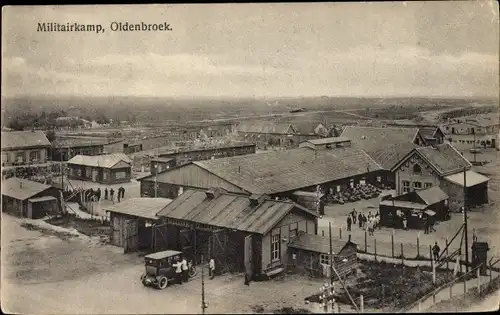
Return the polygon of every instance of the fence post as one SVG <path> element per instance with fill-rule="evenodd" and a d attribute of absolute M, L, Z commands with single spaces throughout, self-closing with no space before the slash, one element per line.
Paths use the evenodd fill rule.
<path fill-rule="evenodd" d="M 418 304 L 418 313 L 422 312 L 421 311 L 421 302 L 419 299 Z"/>
<path fill-rule="evenodd" d="M 365 229 L 364 233 L 365 247 L 365 253 L 367 253 L 367 232 Z"/>
<path fill-rule="evenodd" d="M 450 300 L 451 299 L 453 295 L 453 289 L 452 289 L 455 282 L 454 280 L 453 282 L 450 286 L 449 288 L 450 294 L 449 298 L 450 296 Z"/>
<path fill-rule="evenodd" d="M 433 304 L 436 304 L 436 293 L 437 292 L 433 291 Z"/>
<path fill-rule="evenodd" d="M 374 256 L 376 262 L 377 260 L 377 251 L 376 240 L 374 237 Z"/>
<path fill-rule="evenodd" d="M 448 238 L 445 239 L 446 251 L 446 264 L 447 274 L 449 270 L 449 258 L 448 260 L 449 251 L 448 246 L 449 246 L 448 242 Z"/>
<path fill-rule="evenodd" d="M 343 226 L 339 227 L 339 238 L 342 239 L 342 227 Z"/>
<path fill-rule="evenodd" d="M 489 285 L 491 285 L 492 279 L 492 265 L 490 260 L 489 267 L 490 265 L 489 274 Z"/>
<path fill-rule="evenodd" d="M 463 280 L 464 286 L 464 298 L 466 298 L 467 288 L 467 278 L 468 274 L 466 273 L 464 276 L 464 282 Z"/>
<path fill-rule="evenodd" d="M 431 262 L 433 260 L 432 251 L 432 247 L 433 246 L 429 245 L 429 250 L 430 258 Z"/>
<path fill-rule="evenodd" d="M 322 236 L 324 236 L 324 230 L 322 230 Z"/>
<path fill-rule="evenodd" d="M 391 246 L 392 250 L 392 258 L 394 258 L 394 231 L 393 229 L 391 236 L 391 242 L 392 248 Z"/>
<path fill-rule="evenodd" d="M 404 264 L 404 256 L 403 247 L 403 243 L 399 244 L 401 245 L 401 256 L 402 264 Z"/>
<path fill-rule="evenodd" d="M 420 230 L 417 235 L 417 258 L 421 257 L 420 256 L 420 248 L 419 244 Z"/>
<path fill-rule="evenodd" d="M 480 297 L 481 293 L 481 289 L 480 286 L 481 288 L 480 272 L 480 268 L 477 268 L 477 273 L 476 271 L 477 277 L 477 284 L 478 294 Z"/>
<path fill-rule="evenodd" d="M 360 313 L 364 313 L 364 299 L 363 295 L 360 295 Z"/>
<path fill-rule="evenodd" d="M 432 268 L 432 279 L 434 286 L 436 283 L 436 265 L 434 260 L 432 258 L 431 262 Z"/>

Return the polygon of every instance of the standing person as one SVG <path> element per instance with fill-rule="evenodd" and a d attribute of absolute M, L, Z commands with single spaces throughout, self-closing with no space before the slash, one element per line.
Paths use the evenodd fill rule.
<path fill-rule="evenodd" d="M 362 218 L 362 223 L 363 221 L 362 226 L 364 228 L 366 228 L 367 220 L 367 218 L 363 213 Z"/>
<path fill-rule="evenodd" d="M 358 222 L 359 228 L 362 228 L 363 226 L 363 218 L 362 213 L 359 213 L 358 216 Z"/>
<path fill-rule="evenodd" d="M 110 190 L 110 199 L 113 203 L 114 205 L 114 190 L 112 187 Z"/>
<path fill-rule="evenodd" d="M 352 215 L 353 224 L 356 224 L 357 213 L 355 209 L 356 208 L 353 208 Z"/>
<path fill-rule="evenodd" d="M 107 200 L 108 200 L 108 190 L 109 189 L 105 188 L 104 193 L 104 199 Z"/>
<path fill-rule="evenodd" d="M 124 187 L 120 187 L 121 189 L 121 195 L 122 199 L 124 199 L 125 189 Z"/>
<path fill-rule="evenodd" d="M 403 217 L 403 224 L 404 230 L 408 230 L 407 225 L 407 218 L 405 214 Z"/>
<path fill-rule="evenodd" d="M 436 260 L 437 262 L 439 258 L 440 248 L 441 247 L 439 247 L 437 242 L 435 242 L 435 244 L 432 248 L 432 250 L 435 262 Z"/>
<path fill-rule="evenodd" d="M 429 234 L 429 223 L 427 217 L 424 217 L 424 234 Z"/>
<path fill-rule="evenodd" d="M 182 264 L 179 258 L 177 258 L 177 262 L 172 265 L 177 269 L 175 271 L 176 275 L 176 279 L 178 283 L 178 284 L 182 284 L 183 280 L 182 268 Z"/>
<path fill-rule="evenodd" d="M 117 191 L 117 201 L 120 202 L 121 198 L 121 189 L 120 187 Z"/>
<path fill-rule="evenodd" d="M 472 232 L 473 233 L 473 237 L 471 238 L 473 238 L 473 242 L 477 242 L 478 239 L 477 238 L 476 232 L 474 228 Z"/>
<path fill-rule="evenodd" d="M 213 279 L 215 275 L 215 261 L 212 257 L 209 262 L 209 279 Z"/>
<path fill-rule="evenodd" d="M 97 201 L 99 202 L 101 197 L 101 191 L 100 187 L 99 187 L 96 192 Z"/>
<path fill-rule="evenodd" d="M 351 231 L 351 227 L 352 221 L 351 216 L 348 215 L 347 220 L 347 231 Z"/>
<path fill-rule="evenodd" d="M 187 260 L 186 261 L 185 257 L 182 257 L 181 265 L 182 269 L 183 280 L 184 282 L 188 282 L 189 276 Z"/>

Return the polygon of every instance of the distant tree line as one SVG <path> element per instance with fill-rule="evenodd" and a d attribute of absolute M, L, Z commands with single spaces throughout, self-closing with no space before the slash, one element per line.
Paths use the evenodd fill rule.
<path fill-rule="evenodd" d="M 6 127 L 18 131 L 37 129 L 50 130 L 62 128 L 68 128 L 75 129 L 84 125 L 84 120 L 91 121 L 95 120 L 98 124 L 108 124 L 112 121 L 103 115 L 100 115 L 94 119 L 90 116 L 80 117 L 80 119 L 72 118 L 61 120 L 56 118 L 68 116 L 66 111 L 62 110 L 47 112 L 42 110 L 39 114 L 31 112 L 15 113 L 7 119 Z"/>
<path fill-rule="evenodd" d="M 498 110 L 498 106 L 486 106 L 484 107 L 472 107 L 462 108 L 451 110 L 447 112 L 445 112 L 439 115 L 439 119 L 442 121 L 445 121 L 452 118 L 460 117 L 465 116 L 482 114 L 494 112 Z"/>

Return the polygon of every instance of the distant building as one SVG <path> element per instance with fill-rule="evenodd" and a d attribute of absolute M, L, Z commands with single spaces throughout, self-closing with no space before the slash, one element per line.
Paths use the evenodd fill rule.
<path fill-rule="evenodd" d="M 52 142 L 51 155 L 52 161 L 67 161 L 73 157 L 77 155 L 86 155 L 91 156 L 103 154 L 104 150 L 104 146 L 108 141 L 98 139 L 80 138 L 58 138 Z"/>
<path fill-rule="evenodd" d="M 60 198 L 60 193 L 58 189 L 54 187 L 36 182 L 13 177 L 2 181 L 2 211 L 11 213 L 18 216 L 31 218 L 35 219 L 40 218 L 48 214 L 55 214 L 60 211 L 60 206 L 59 202 Z"/>
<path fill-rule="evenodd" d="M 74 157 L 67 162 L 67 164 L 69 171 L 68 177 L 74 179 L 96 182 L 104 184 L 112 184 L 130 182 L 132 171 L 132 162 L 128 156 L 122 153 L 115 153 L 115 154 L 91 156 L 79 155 Z"/>
<path fill-rule="evenodd" d="M 290 123 L 286 123 L 267 121 L 243 121 L 236 128 L 238 135 L 245 141 L 255 142 L 260 147 L 270 147 L 274 146 L 281 147 L 297 147 L 299 143 L 311 139 L 315 139 L 319 137 L 315 134 L 301 133 Z"/>
<path fill-rule="evenodd" d="M 471 170 L 472 165 L 449 143 L 445 143 L 439 145 L 415 148 L 403 157 L 392 169 L 395 175 L 396 181 L 396 191 L 398 195 L 404 194 L 412 191 L 430 188 L 434 186 L 439 186 L 449 197 L 449 206 L 450 210 L 455 211 L 459 210 L 463 205 L 464 195 L 464 170 L 467 170 L 466 175 L 467 197 L 469 206 L 481 205 L 488 202 L 488 178 Z"/>
<path fill-rule="evenodd" d="M 16 166 L 41 165 L 47 163 L 51 144 L 45 135 L 42 131 L 10 131 L 10 132 L 1 132 L 1 145 L 2 165 L 3 167 Z"/>
<path fill-rule="evenodd" d="M 448 123 L 441 125 L 446 137 L 446 140 L 453 144 L 457 149 L 484 148 L 497 148 L 500 129 L 500 125 L 499 112 L 494 113 L 484 114 L 453 118 Z"/>

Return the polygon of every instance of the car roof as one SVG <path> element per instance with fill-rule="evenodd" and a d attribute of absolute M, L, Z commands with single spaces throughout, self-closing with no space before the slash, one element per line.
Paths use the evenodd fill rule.
<path fill-rule="evenodd" d="M 145 258 L 152 259 L 162 259 L 173 256 L 177 255 L 182 254 L 182 252 L 171 250 L 165 250 L 167 251 L 163 251 L 150 254 L 145 256 Z"/>

